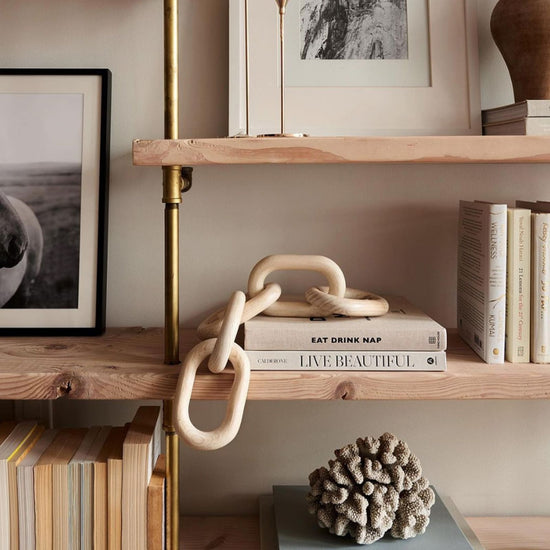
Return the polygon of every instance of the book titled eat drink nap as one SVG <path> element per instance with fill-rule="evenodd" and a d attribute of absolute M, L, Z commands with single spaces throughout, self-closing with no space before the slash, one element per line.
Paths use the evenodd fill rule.
<path fill-rule="evenodd" d="M 377 317 L 349 317 L 335 316 L 302 318 L 257 316 L 244 324 L 244 350 L 296 350 L 325 351 L 348 350 L 375 351 L 442 351 L 446 349 L 447 343 L 446 329 L 421 310 L 410 303 L 403 297 L 386 297 L 390 307 L 388 314 Z"/>

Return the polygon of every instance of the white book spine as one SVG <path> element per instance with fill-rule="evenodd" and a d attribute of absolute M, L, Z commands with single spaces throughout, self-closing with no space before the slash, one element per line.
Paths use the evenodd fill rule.
<path fill-rule="evenodd" d="M 549 239 L 550 213 L 533 213 L 532 218 L 532 293 L 531 342 L 531 360 L 536 363 L 550 363 L 550 305 L 549 301 L 550 285 L 550 243 Z"/>
<path fill-rule="evenodd" d="M 485 362 L 498 364 L 504 362 L 506 282 L 506 246 L 507 206 L 503 204 L 495 204 L 479 202 L 460 201 L 459 217 L 457 295 L 457 322 L 460 335 Z"/>
<path fill-rule="evenodd" d="M 388 297 L 390 309 L 388 313 L 379 317 L 338 318 L 333 316 L 308 318 L 292 318 L 257 316 L 244 324 L 244 348 L 250 350 L 292 350 L 299 351 L 306 350 L 317 351 L 354 350 L 369 351 L 445 351 L 447 344 L 447 336 L 446 329 L 425 313 L 402 297 Z"/>
<path fill-rule="evenodd" d="M 353 351 L 325 351 L 265 350 L 250 350 L 246 351 L 252 370 L 287 371 L 412 371 L 446 371 L 446 353 L 442 351 L 389 351 L 375 352 Z"/>
<path fill-rule="evenodd" d="M 506 320 L 505 357 L 507 361 L 518 363 L 525 363 L 530 361 L 530 302 L 531 294 L 530 290 L 531 234 L 531 210 L 521 208 L 509 208 L 507 226 L 507 271 L 506 286 L 507 290 L 506 305 Z"/>

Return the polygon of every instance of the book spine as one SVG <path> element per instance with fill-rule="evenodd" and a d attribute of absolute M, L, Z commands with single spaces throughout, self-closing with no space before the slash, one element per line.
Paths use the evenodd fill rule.
<path fill-rule="evenodd" d="M 525 363 L 530 361 L 530 274 L 531 248 L 531 210 L 525 209 L 508 208 L 507 233 L 506 320 L 505 347 L 505 357 L 508 362 Z"/>
<path fill-rule="evenodd" d="M 536 363 L 550 363 L 550 305 L 549 301 L 550 283 L 550 255 L 549 231 L 550 225 L 550 213 L 533 213 L 532 218 L 532 292 L 531 343 L 531 360 Z"/>
<path fill-rule="evenodd" d="M 506 286 L 506 248 L 507 206 L 483 203 L 460 201 L 459 217 L 458 267 L 457 280 L 457 321 L 459 334 L 485 362 L 498 364 L 504 362 Z"/>
<path fill-rule="evenodd" d="M 415 351 L 399 351 L 369 352 L 355 351 L 351 352 L 329 351 L 309 352 L 305 351 L 283 350 L 266 351 L 260 350 L 247 350 L 246 353 L 250 361 L 252 370 L 259 370 L 326 371 L 446 371 L 446 353 L 442 351 L 431 352 Z"/>
<path fill-rule="evenodd" d="M 388 350 L 397 351 L 444 351 L 447 346 L 447 332 L 443 326 L 438 329 L 421 327 L 410 329 L 401 328 L 393 330 L 389 328 L 379 328 L 368 334 L 351 333 L 346 330 L 339 331 L 334 327 L 330 333 L 325 331 L 314 322 L 306 327 L 297 328 L 295 324 L 287 327 L 281 324 L 277 326 L 277 330 L 267 331 L 249 331 L 245 323 L 245 339 L 244 346 L 246 350 L 286 350 L 301 351 L 305 350 L 318 351 L 378 351 L 383 352 Z"/>

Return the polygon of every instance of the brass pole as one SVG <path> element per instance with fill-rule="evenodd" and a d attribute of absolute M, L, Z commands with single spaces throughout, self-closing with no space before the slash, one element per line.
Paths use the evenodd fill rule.
<path fill-rule="evenodd" d="M 284 19 L 286 8 L 284 1 L 281 5 L 279 12 L 280 26 L 280 100 L 281 104 L 280 121 L 280 134 L 283 135 L 285 134 L 285 126 L 284 117 L 285 105 L 285 100 L 284 65 Z"/>
<path fill-rule="evenodd" d="M 245 85 L 246 93 L 245 91 L 246 105 L 246 136 L 250 136 L 250 129 L 249 125 L 250 117 L 250 84 L 249 73 L 250 69 L 249 52 L 249 19 L 248 0 L 245 0 L 244 4 L 245 16 Z"/>
<path fill-rule="evenodd" d="M 165 205 L 165 364 L 179 364 L 179 207 L 182 185 L 180 166 L 168 166 L 163 168 L 163 201 Z M 178 139 L 179 106 L 178 73 L 178 0 L 164 0 L 164 130 L 166 139 Z M 178 550 L 179 542 L 179 492 L 178 475 L 179 453 L 178 439 L 173 424 L 173 401 L 167 400 L 163 403 L 167 467 L 166 549 Z"/>

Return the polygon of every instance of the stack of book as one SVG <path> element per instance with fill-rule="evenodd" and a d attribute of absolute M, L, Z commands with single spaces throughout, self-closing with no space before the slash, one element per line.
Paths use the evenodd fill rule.
<path fill-rule="evenodd" d="M 257 316 L 244 324 L 244 348 L 250 360 L 252 370 L 283 370 L 382 371 L 444 371 L 446 367 L 446 356 L 447 334 L 444 327 L 402 297 L 387 297 L 390 306 L 389 313 L 379 317 L 348 317 L 337 315 L 322 317 L 301 318 Z"/>
<path fill-rule="evenodd" d="M 99 426 L 86 429 L 46 429 L 35 422 L 5 422 L 0 424 L 0 548 L 17 548 L 33 550 L 70 549 L 147 549 L 161 550 L 164 546 L 164 502 L 166 470 L 163 456 L 160 452 L 161 431 L 160 408 L 156 406 L 139 407 L 133 421 L 124 427 Z"/>
<path fill-rule="evenodd" d="M 483 134 L 488 135 L 550 135 L 550 100 L 526 100 L 524 101 L 482 111 L 482 116 Z"/>
<path fill-rule="evenodd" d="M 488 363 L 501 363 L 505 360 L 518 363 L 550 363 L 550 234 L 550 203 L 544 201 L 530 202 L 517 200 L 514 207 L 479 201 L 460 201 L 459 212 L 457 298 L 457 318 L 459 334 Z"/>
<path fill-rule="evenodd" d="M 282 550 L 345 549 L 357 549 L 358 545 L 353 539 L 334 535 L 317 525 L 316 519 L 307 512 L 306 496 L 309 490 L 309 486 L 273 486 L 273 494 L 260 497 L 259 508 L 260 530 L 260 550 Z M 391 538 L 388 534 L 367 547 L 374 549 L 385 548 L 391 544 L 391 548 L 409 550 L 482 550 L 483 547 L 461 514 L 450 500 L 441 498 L 434 489 L 437 498 L 431 510 L 430 521 L 424 534 L 405 540 Z"/>

